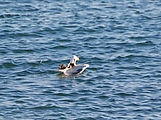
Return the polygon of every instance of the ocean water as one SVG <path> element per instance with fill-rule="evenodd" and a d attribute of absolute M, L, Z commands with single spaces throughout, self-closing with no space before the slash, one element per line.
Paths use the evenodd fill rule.
<path fill-rule="evenodd" d="M 0 119 L 3 120 L 161 120 L 161 0 L 8 0 L 2 1 L 0 1 Z M 80 59 L 77 64 L 89 64 L 90 66 L 82 75 L 69 77 L 60 74 L 54 71 L 62 64 L 67 64 L 72 55 L 77 55 Z"/>

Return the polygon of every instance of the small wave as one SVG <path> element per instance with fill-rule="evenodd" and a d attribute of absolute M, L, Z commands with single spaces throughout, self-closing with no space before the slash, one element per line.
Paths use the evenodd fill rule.
<path fill-rule="evenodd" d="M 155 44 L 151 41 L 143 41 L 145 42 L 136 43 L 135 46 L 155 46 Z"/>
<path fill-rule="evenodd" d="M 30 49 L 16 49 L 12 50 L 13 52 L 14 53 L 31 53 L 36 52 L 34 50 Z"/>
<path fill-rule="evenodd" d="M 106 43 L 106 45 L 109 45 L 107 46 L 112 45 L 113 45 L 121 47 L 125 46 L 126 47 L 132 48 L 137 47 L 135 48 L 140 47 L 147 47 L 150 46 L 148 47 L 153 46 L 157 45 L 155 44 L 151 41 L 144 41 L 140 42 L 125 42 L 111 43 Z"/>
<path fill-rule="evenodd" d="M 5 62 L 1 64 L 3 65 L 0 65 L 1 69 L 3 67 L 8 68 L 12 68 L 18 66 L 15 64 L 11 61 L 12 62 Z"/>
<path fill-rule="evenodd" d="M 22 37 L 23 36 L 27 37 L 27 36 L 31 37 L 30 36 L 32 37 L 36 36 L 34 37 L 41 37 L 41 35 L 33 33 L 17 33 L 13 35 L 15 36 Z M 11 35 L 12 35 L 12 34 L 11 33 Z"/>
<path fill-rule="evenodd" d="M 1 13 L 0 18 L 9 18 L 21 16 L 20 14 L 2 14 Z"/>
<path fill-rule="evenodd" d="M 29 74 L 32 74 L 27 70 L 21 70 L 23 71 L 16 72 L 14 73 L 18 76 L 25 76 Z"/>
<path fill-rule="evenodd" d="M 45 27 L 40 30 L 38 30 L 33 33 L 37 34 L 41 34 L 39 35 L 44 34 L 57 34 L 59 32 L 64 32 L 65 31 L 65 27 L 59 27 L 53 28 L 49 27 Z"/>
<path fill-rule="evenodd" d="M 64 108 L 53 105 L 53 106 L 46 105 L 44 106 L 39 105 L 41 106 L 38 106 L 30 108 L 31 109 L 43 110 L 54 109 L 66 109 Z"/>
<path fill-rule="evenodd" d="M 63 97 L 68 96 L 72 96 L 72 94 L 68 93 L 56 93 L 53 95 L 60 96 L 65 96 Z"/>
<path fill-rule="evenodd" d="M 114 95 L 118 95 L 122 97 L 135 96 L 135 94 L 129 93 L 118 93 Z"/>
<path fill-rule="evenodd" d="M 100 95 L 95 98 L 103 99 L 106 99 L 111 98 L 107 95 Z"/>
<path fill-rule="evenodd" d="M 80 27 L 73 32 L 79 34 L 90 33 L 95 33 L 97 31 L 94 29 L 88 28 Z"/>
<path fill-rule="evenodd" d="M 38 61 L 34 62 L 28 62 L 27 64 L 30 66 L 39 66 L 40 64 L 40 62 Z"/>
<path fill-rule="evenodd" d="M 116 60 L 127 59 L 127 60 L 131 59 L 135 59 L 139 58 L 144 60 L 149 58 L 149 59 L 153 58 L 151 56 L 141 55 L 129 54 L 131 55 L 126 55 L 122 56 L 118 55 L 118 56 L 112 58 L 112 60 Z"/>
<path fill-rule="evenodd" d="M 32 5 L 26 4 L 22 4 L 17 6 L 14 8 L 18 11 L 27 12 L 31 12 L 38 11 L 40 9 Z"/>
<path fill-rule="evenodd" d="M 17 33 L 12 31 L 8 31 L 8 33 L 4 32 L 6 34 L 1 34 L 1 37 L 8 37 L 6 38 L 10 37 L 12 38 L 19 37 L 43 37 L 39 34 L 33 33 L 25 33 L 17 32 Z"/>
<path fill-rule="evenodd" d="M 61 45 L 57 46 L 59 45 L 56 46 L 51 49 L 68 49 L 69 47 L 70 46 Z"/>
<path fill-rule="evenodd" d="M 122 67 L 116 67 L 119 69 L 132 70 L 140 70 L 144 68 L 140 67 L 134 66 L 129 66 L 125 67 L 126 66 Z"/>
<path fill-rule="evenodd" d="M 0 4 L 8 4 L 12 2 L 6 1 L 0 1 Z"/>

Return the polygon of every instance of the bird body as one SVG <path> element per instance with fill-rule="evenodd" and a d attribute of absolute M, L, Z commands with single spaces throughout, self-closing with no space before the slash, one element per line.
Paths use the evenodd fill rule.
<path fill-rule="evenodd" d="M 89 68 L 89 65 L 88 64 L 84 64 L 84 65 L 79 64 L 79 65 L 74 66 L 71 68 L 66 68 L 64 72 L 65 75 L 70 75 L 79 74 L 83 72 L 88 66 Z"/>
<path fill-rule="evenodd" d="M 69 66 L 64 65 L 60 65 L 60 69 L 56 70 L 57 71 L 64 73 L 66 75 L 73 75 L 82 73 L 88 66 L 89 68 L 89 64 L 80 64 L 76 65 L 76 61 L 80 59 L 78 57 L 74 55 L 73 57 L 72 55 L 72 57 L 69 64 L 67 65 Z"/>

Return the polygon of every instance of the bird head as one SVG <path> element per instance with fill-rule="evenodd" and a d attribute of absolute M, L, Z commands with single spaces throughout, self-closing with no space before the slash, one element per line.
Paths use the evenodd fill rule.
<path fill-rule="evenodd" d="M 70 63 L 72 63 L 76 64 L 76 61 L 79 61 L 79 58 L 75 55 L 73 55 L 70 61 Z"/>

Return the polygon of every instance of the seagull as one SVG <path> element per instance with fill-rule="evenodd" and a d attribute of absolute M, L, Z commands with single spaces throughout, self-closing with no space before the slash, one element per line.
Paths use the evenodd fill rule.
<path fill-rule="evenodd" d="M 66 75 L 74 75 L 82 73 L 85 69 L 89 67 L 89 64 L 80 64 L 76 65 L 76 61 L 80 60 L 79 59 L 76 55 L 73 55 L 71 59 L 69 64 L 68 65 L 67 67 L 64 63 L 64 65 L 60 65 L 60 69 L 56 70 L 56 71 L 64 73 Z"/>

